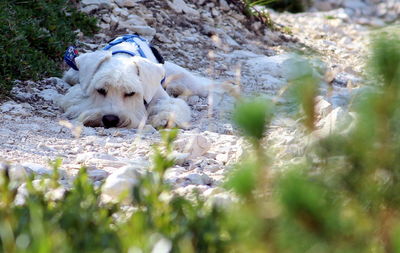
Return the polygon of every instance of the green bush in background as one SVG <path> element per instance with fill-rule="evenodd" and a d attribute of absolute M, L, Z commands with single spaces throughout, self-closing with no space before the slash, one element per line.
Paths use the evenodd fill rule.
<path fill-rule="evenodd" d="M 60 75 L 60 62 L 62 62 L 62 56 L 67 46 L 76 42 L 76 30 L 80 29 L 83 33 L 90 34 L 94 33 L 97 29 L 96 20 L 82 13 L 77 11 L 71 1 L 65 0 L 1 0 L 0 6 L 0 97 L 6 95 L 12 86 L 12 82 L 17 79 L 22 80 L 37 80 L 44 77 L 52 75 Z"/>
<path fill-rule="evenodd" d="M 259 5 L 274 9 L 278 11 L 287 11 L 295 13 L 302 12 L 306 11 L 310 6 L 311 8 L 312 0 L 245 0 L 248 5 L 251 6 Z"/>

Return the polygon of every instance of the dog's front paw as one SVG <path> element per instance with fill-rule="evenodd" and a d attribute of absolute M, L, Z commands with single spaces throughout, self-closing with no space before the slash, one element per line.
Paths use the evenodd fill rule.
<path fill-rule="evenodd" d="M 177 98 L 165 98 L 167 99 L 162 99 L 158 101 L 153 105 L 149 105 L 148 112 L 149 113 L 148 122 L 155 127 L 166 127 L 171 128 L 177 126 L 181 128 L 187 128 L 191 119 L 191 114 L 189 106 L 182 100 Z"/>

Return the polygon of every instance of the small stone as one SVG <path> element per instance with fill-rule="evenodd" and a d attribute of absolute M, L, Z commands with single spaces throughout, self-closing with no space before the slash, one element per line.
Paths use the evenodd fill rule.
<path fill-rule="evenodd" d="M 175 145 L 176 145 L 179 150 L 185 153 L 189 153 L 191 159 L 194 158 L 198 157 L 203 155 L 210 149 L 211 145 L 210 141 L 205 137 L 201 135 L 195 135 L 188 138 L 185 138 L 181 140 L 176 141 Z"/>
<path fill-rule="evenodd" d="M 103 15 L 102 20 L 106 23 L 110 23 L 111 22 L 111 18 L 109 16 Z"/>
<path fill-rule="evenodd" d="M 128 16 L 128 20 L 126 21 L 128 24 L 142 26 L 147 26 L 147 22 L 141 17 L 137 15 L 131 14 Z"/>
<path fill-rule="evenodd" d="M 168 38 L 164 35 L 159 33 L 158 32 L 155 36 L 155 38 L 159 40 L 160 42 L 167 43 L 173 43 L 173 41 Z"/>
<path fill-rule="evenodd" d="M 216 159 L 218 161 L 225 164 L 226 163 L 228 162 L 229 158 L 228 154 L 217 154 Z"/>
<path fill-rule="evenodd" d="M 177 182 L 181 176 L 181 175 L 185 173 L 187 171 L 182 167 L 177 166 L 172 168 L 171 168 L 166 171 L 164 175 L 164 178 L 167 183 L 173 184 L 177 183 Z"/>
<path fill-rule="evenodd" d="M 189 97 L 187 102 L 188 102 L 189 105 L 194 105 L 198 103 L 200 98 L 198 97 L 200 96 L 194 95 Z"/>
<path fill-rule="evenodd" d="M 189 7 L 185 2 L 184 0 L 173 0 L 173 2 L 167 1 L 168 6 L 173 10 L 178 13 L 183 13 L 192 15 L 198 17 L 200 16 L 200 13 L 194 9 Z"/>
<path fill-rule="evenodd" d="M 352 120 L 352 116 L 346 111 L 341 108 L 342 107 L 338 107 L 333 110 L 324 118 L 319 121 L 317 125 L 321 126 L 321 129 L 317 130 L 316 132 L 317 136 L 321 137 L 325 137 L 337 131 L 344 131 L 350 124 Z"/>
<path fill-rule="evenodd" d="M 333 8 L 332 4 L 330 2 L 326 1 L 316 1 L 314 5 L 314 6 L 317 10 L 326 12 L 332 10 Z"/>
<path fill-rule="evenodd" d="M 93 170 L 88 170 L 87 172 L 89 177 L 94 181 L 100 181 L 108 177 L 109 173 L 103 170 L 95 169 Z"/>
<path fill-rule="evenodd" d="M 43 98 L 46 101 L 57 101 L 57 100 L 60 96 L 60 95 L 56 90 L 52 89 L 43 89 L 39 94 L 39 96 Z"/>
<path fill-rule="evenodd" d="M 177 165 L 182 165 L 187 161 L 190 156 L 190 154 L 188 153 L 181 153 L 174 151 L 171 155 Z"/>
<path fill-rule="evenodd" d="M 324 117 L 332 111 L 332 105 L 326 100 L 321 96 L 320 96 L 316 98 L 316 111 L 323 117 Z"/>
<path fill-rule="evenodd" d="M 147 26 L 132 26 L 131 25 L 130 30 L 139 34 L 145 37 L 149 40 L 151 40 L 154 36 L 156 34 L 156 30 L 154 28 Z"/>
<path fill-rule="evenodd" d="M 119 7 L 134 7 L 137 3 L 137 1 L 133 0 L 114 0 Z"/>
<path fill-rule="evenodd" d="M 220 8 L 224 11 L 229 11 L 231 9 L 229 5 L 226 1 L 227 0 L 219 0 Z"/>
<path fill-rule="evenodd" d="M 24 163 L 20 165 L 25 168 L 28 171 L 26 172 L 32 173 L 36 175 L 51 175 L 53 171 L 39 164 L 29 163 Z"/>
<path fill-rule="evenodd" d="M 192 173 L 192 174 L 187 175 L 186 178 L 189 179 L 192 184 L 199 185 L 211 184 L 211 178 L 205 174 Z"/>
<path fill-rule="evenodd" d="M 83 6 L 93 5 L 97 7 L 98 8 L 105 8 L 109 9 L 113 6 L 112 5 L 109 0 L 82 0 L 81 2 Z"/>
<path fill-rule="evenodd" d="M 25 181 L 28 177 L 28 173 L 24 167 L 20 166 L 11 166 L 9 170 L 9 172 L 10 180 L 13 182 L 17 182 L 21 183 Z M 0 166 L 0 170 L 1 172 L 1 168 Z"/>
<path fill-rule="evenodd" d="M 148 135 L 156 133 L 157 131 L 153 126 L 149 125 L 145 125 L 141 131 L 141 133 L 146 134 L 150 134 Z"/>
<path fill-rule="evenodd" d="M 31 115 L 31 113 L 29 109 L 25 107 L 21 104 L 18 104 L 12 101 L 9 101 L 0 106 L 0 111 L 4 113 L 8 113 L 15 116 L 27 116 Z"/>
<path fill-rule="evenodd" d="M 64 187 L 57 187 L 59 188 L 48 190 L 50 191 L 46 191 L 45 196 L 45 198 L 53 201 L 57 201 L 62 200 L 65 194 L 66 190 Z"/>
<path fill-rule="evenodd" d="M 143 167 L 136 165 L 129 165 L 119 169 L 110 175 L 106 180 L 102 188 L 102 200 L 107 203 L 108 202 L 112 202 L 116 203 L 117 202 L 128 203 L 132 202 L 132 193 L 133 187 L 139 183 L 139 179 L 143 174 Z"/>
<path fill-rule="evenodd" d="M 206 203 L 209 205 L 215 205 L 221 207 L 228 207 L 237 202 L 238 200 L 228 193 L 219 193 L 217 194 L 211 195 L 208 199 Z"/>
<path fill-rule="evenodd" d="M 98 6 L 96 5 L 89 5 L 84 7 L 80 10 L 83 12 L 87 14 L 91 14 L 94 10 L 98 9 Z"/>

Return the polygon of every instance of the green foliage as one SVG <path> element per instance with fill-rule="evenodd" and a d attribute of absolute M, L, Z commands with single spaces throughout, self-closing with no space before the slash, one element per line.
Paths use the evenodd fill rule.
<path fill-rule="evenodd" d="M 2 0 L 0 3 L 0 32 L 2 35 L 0 38 L 0 95 L 6 95 L 12 86 L 12 82 L 17 79 L 22 80 L 37 80 L 44 77 L 52 75 L 60 75 L 60 70 L 59 65 L 62 60 L 62 54 L 68 46 L 75 43 L 76 37 L 76 30 L 78 29 L 87 34 L 91 34 L 97 31 L 96 20 L 76 10 L 71 2 L 66 0 L 34 0 L 30 1 L 20 0 Z"/>
<path fill-rule="evenodd" d="M 383 36 L 381 41 L 376 41 L 371 62 L 374 67 L 371 74 L 377 82 L 359 97 L 353 109 L 359 117 L 347 134 L 336 133 L 317 140 L 307 151 L 307 159 L 295 165 L 285 164 L 284 168 L 272 168 L 263 137 L 273 116 L 272 102 L 260 99 L 241 101 L 235 113 L 235 121 L 251 144 L 243 160 L 235 166 L 225 184 L 226 188 L 236 194 L 237 201 L 225 206 L 202 199 L 199 194 L 190 200 L 174 194 L 170 185 L 164 183 L 164 172 L 173 165 L 173 142 L 178 134 L 176 130 L 163 131 L 161 144 L 154 146 L 153 165 L 139 180 L 139 184 L 132 189 L 133 199 L 131 212 L 124 211 L 117 205 L 105 205 L 101 200 L 99 190 L 90 183 L 85 168 L 81 169 L 71 190 L 60 196 L 59 173 L 60 160 L 53 163 L 55 173 L 44 181 L 28 179 L 26 183 L 27 194 L 25 205 L 16 205 L 16 188 L 9 175 L 9 169 L 2 170 L 0 177 L 0 247 L 3 252 L 110 252 L 149 252 L 161 248 L 168 252 L 336 252 L 364 252 L 379 253 L 400 251 L 400 199 L 398 193 L 400 189 L 400 136 L 398 127 L 400 120 L 399 65 L 397 48 L 400 44 L 400 40 Z M 305 65 L 297 64 L 295 84 L 300 89 L 295 92 L 301 106 L 314 106 L 303 101 L 307 99 L 314 100 L 316 85 L 314 74 Z M 303 109 L 303 118 L 315 118 L 315 109 Z M 395 64 L 386 69 L 374 64 L 388 62 Z M 303 126 L 313 131 L 306 119 Z"/>
<path fill-rule="evenodd" d="M 173 252 L 222 252 L 226 251 L 231 240 L 230 235 L 234 235 L 234 230 L 230 231 L 230 227 L 224 225 L 227 221 L 226 215 L 221 207 L 214 205 L 209 205 L 199 197 L 192 201 L 172 194 L 170 185 L 164 183 L 163 175 L 166 169 L 174 164 L 171 158 L 172 144 L 177 135 L 177 130 L 165 130 L 162 134 L 162 143 L 155 147 L 153 158 L 154 166 L 141 178 L 139 183 L 133 190 L 133 202 L 136 208 L 132 215 L 122 212 L 118 205 L 106 205 L 102 203 L 99 189 L 94 188 L 88 177 L 86 169 L 82 168 L 75 179 L 71 190 L 58 198 L 54 198 L 59 190 L 59 174 L 58 169 L 61 164 L 59 159 L 52 163 L 54 170 L 52 175 L 39 181 L 30 179 L 26 182 L 28 194 L 24 205 L 15 205 L 16 191 L 10 181 L 8 174 L 9 168 L 3 169 L 0 182 L 0 252 L 126 252 L 140 249 L 149 253 L 157 242 L 165 242 L 167 248 L 171 247 Z M 39 189 L 45 187 L 45 191 Z"/>
<path fill-rule="evenodd" d="M 246 0 L 246 1 L 249 6 L 253 6 L 257 5 L 264 6 L 274 9 L 278 11 L 287 11 L 295 13 L 299 12 L 303 12 L 307 10 L 310 6 L 311 4 L 311 0 Z"/>
<path fill-rule="evenodd" d="M 242 101 L 238 103 L 233 119 L 238 126 L 246 136 L 255 139 L 261 139 L 264 134 L 266 126 L 269 122 L 272 116 L 273 110 L 273 104 L 265 99 L 257 98 L 246 102 Z"/>

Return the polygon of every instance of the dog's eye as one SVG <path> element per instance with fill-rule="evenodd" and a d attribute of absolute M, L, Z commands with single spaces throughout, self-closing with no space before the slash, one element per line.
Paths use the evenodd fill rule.
<path fill-rule="evenodd" d="M 125 93 L 124 97 L 125 96 L 126 97 L 130 97 L 135 95 L 137 93 L 135 92 L 131 92 L 129 93 Z"/>
<path fill-rule="evenodd" d="M 97 92 L 102 95 L 105 96 L 106 96 L 107 92 L 105 89 L 97 89 Z"/>

